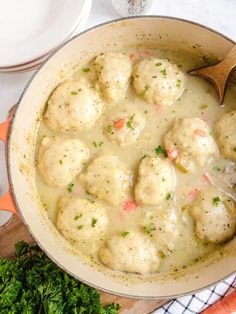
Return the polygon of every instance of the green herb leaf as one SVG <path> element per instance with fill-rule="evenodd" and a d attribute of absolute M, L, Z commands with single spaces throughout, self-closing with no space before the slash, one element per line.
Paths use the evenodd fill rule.
<path fill-rule="evenodd" d="M 161 66 L 163 64 L 159 62 L 154 65 L 156 66 Z"/>
<path fill-rule="evenodd" d="M 149 85 L 147 85 L 143 88 L 145 89 L 140 93 L 139 92 L 139 96 L 144 96 L 147 91 L 148 91 L 149 87 Z"/>
<path fill-rule="evenodd" d="M 36 244 L 30 245 L 23 241 L 21 241 L 15 244 L 16 252 L 16 259 L 0 258 L 0 311 L 2 314 L 7 313 L 34 313 L 47 314 L 52 313 L 56 314 L 72 313 L 83 314 L 88 313 L 113 314 L 117 314 L 120 307 L 118 304 L 109 304 L 105 306 L 101 305 L 99 293 L 96 290 L 78 281 L 57 267 L 40 249 Z"/>
<path fill-rule="evenodd" d="M 162 69 L 164 70 L 161 70 L 161 73 L 164 75 L 162 76 L 167 76 L 167 74 L 166 69 Z"/>
<path fill-rule="evenodd" d="M 217 196 L 213 198 L 213 204 L 217 206 L 221 203 L 220 197 L 218 196 Z"/>
<path fill-rule="evenodd" d="M 203 110 L 208 108 L 208 105 L 206 104 L 204 104 L 200 106 L 200 110 L 201 108 Z"/>
<path fill-rule="evenodd" d="M 236 147 L 235 148 L 234 146 L 233 151 L 236 152 Z"/>
<path fill-rule="evenodd" d="M 157 155 L 161 155 L 162 154 L 166 157 L 167 157 L 167 153 L 165 149 L 163 149 L 163 147 L 159 145 L 159 146 L 155 148 L 155 151 Z"/>
<path fill-rule="evenodd" d="M 73 96 L 78 94 L 77 91 L 71 91 L 71 95 L 73 95 Z"/>
<path fill-rule="evenodd" d="M 181 80 L 179 79 L 177 79 L 176 83 L 176 87 L 180 88 L 181 84 Z"/>
<path fill-rule="evenodd" d="M 172 193 L 170 192 L 168 192 L 166 196 L 166 200 L 170 200 L 172 196 Z"/>
<path fill-rule="evenodd" d="M 131 118 L 128 120 L 127 119 L 126 125 L 127 127 L 133 130 L 135 130 L 135 129 L 132 125 L 134 116 L 136 115 L 134 113 Z"/>
<path fill-rule="evenodd" d="M 96 218 L 92 218 L 91 226 L 94 228 L 97 222 L 97 219 Z"/>
<path fill-rule="evenodd" d="M 74 220 L 77 220 L 83 216 L 83 215 L 84 214 L 81 213 L 77 214 L 74 218 Z"/>
<path fill-rule="evenodd" d="M 78 231 L 79 230 L 83 229 L 84 226 L 82 225 L 78 225 L 80 226 L 77 226 Z"/>
<path fill-rule="evenodd" d="M 125 238 L 129 233 L 128 231 L 122 231 L 121 234 L 121 236 Z"/>
<path fill-rule="evenodd" d="M 111 134 L 113 134 L 113 125 L 112 124 L 108 124 L 107 128 L 107 132 Z"/>
<path fill-rule="evenodd" d="M 63 164 L 63 161 L 61 160 L 58 161 L 60 162 L 58 163 Z"/>
<path fill-rule="evenodd" d="M 154 224 L 154 223 L 151 222 L 148 226 L 146 226 L 143 228 L 145 233 L 150 234 L 151 234 L 152 231 L 156 230 L 156 228 Z"/>
<path fill-rule="evenodd" d="M 85 74 L 86 73 L 90 71 L 90 68 L 89 67 L 86 67 L 82 68 L 82 70 Z"/>
<path fill-rule="evenodd" d="M 92 141 L 94 142 L 92 143 L 95 148 L 97 148 L 98 147 L 96 141 Z"/>
<path fill-rule="evenodd" d="M 71 193 L 73 189 L 74 185 L 75 184 L 72 183 L 68 184 L 67 189 L 68 192 Z"/>
<path fill-rule="evenodd" d="M 151 155 L 145 154 L 139 159 L 141 160 L 146 159 L 144 158 L 151 157 L 149 156 Z"/>

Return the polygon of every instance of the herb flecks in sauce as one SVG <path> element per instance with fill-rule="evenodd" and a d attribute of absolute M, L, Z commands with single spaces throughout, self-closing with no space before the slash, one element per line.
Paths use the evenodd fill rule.
<path fill-rule="evenodd" d="M 221 200 L 219 196 L 217 196 L 213 198 L 213 204 L 217 206 L 221 203 Z"/>
<path fill-rule="evenodd" d="M 129 233 L 128 231 L 122 231 L 121 234 L 121 235 L 124 239 Z"/>
<path fill-rule="evenodd" d="M 67 190 L 70 194 L 73 190 L 74 184 L 72 183 L 71 183 L 67 185 Z"/>
<path fill-rule="evenodd" d="M 91 226 L 94 228 L 98 220 L 96 218 L 92 218 Z"/>

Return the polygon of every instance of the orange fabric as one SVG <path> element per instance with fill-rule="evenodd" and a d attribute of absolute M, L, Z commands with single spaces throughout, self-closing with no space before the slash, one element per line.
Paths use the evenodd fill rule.
<path fill-rule="evenodd" d="M 236 313 L 236 291 L 234 291 L 222 299 L 218 301 L 214 304 L 202 312 L 201 314 L 231 314 Z"/>

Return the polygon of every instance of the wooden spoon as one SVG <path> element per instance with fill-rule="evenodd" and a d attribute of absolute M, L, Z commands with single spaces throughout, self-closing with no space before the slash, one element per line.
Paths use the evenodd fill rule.
<path fill-rule="evenodd" d="M 233 47 L 226 56 L 221 62 L 213 66 L 203 67 L 189 71 L 189 74 L 197 76 L 199 76 L 208 80 L 212 83 L 216 90 L 220 101 L 220 105 L 223 102 L 226 90 L 226 84 L 231 71 L 236 65 L 236 45 L 233 46 Z"/>

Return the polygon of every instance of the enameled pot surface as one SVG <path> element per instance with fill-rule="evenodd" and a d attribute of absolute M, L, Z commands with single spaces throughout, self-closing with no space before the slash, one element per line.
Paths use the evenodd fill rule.
<path fill-rule="evenodd" d="M 49 219 L 46 212 L 41 205 L 39 199 L 34 178 L 35 168 L 34 158 L 35 144 L 37 129 L 43 114 L 44 106 L 48 97 L 54 88 L 80 66 L 101 52 L 119 50 L 127 47 L 141 45 L 152 47 L 164 47 L 172 49 L 183 49 L 200 53 L 205 52 L 221 58 L 225 56 L 234 43 L 229 39 L 218 33 L 197 24 L 182 20 L 155 16 L 145 16 L 116 20 L 93 28 L 73 38 L 52 54 L 31 79 L 21 98 L 10 129 L 8 147 L 8 165 L 10 184 L 13 198 L 19 212 L 32 235 L 41 247 L 56 264 L 78 279 L 104 291 L 129 297 L 152 299 L 157 298 L 168 298 L 193 292 L 210 285 L 228 276 L 236 270 L 236 243 L 233 239 L 225 248 L 223 252 L 216 253 L 210 257 L 182 272 L 171 274 L 158 274 L 141 276 L 132 274 L 123 274 L 101 267 L 98 271 L 94 264 L 79 254 L 75 254 L 72 247 L 60 234 Z"/>

